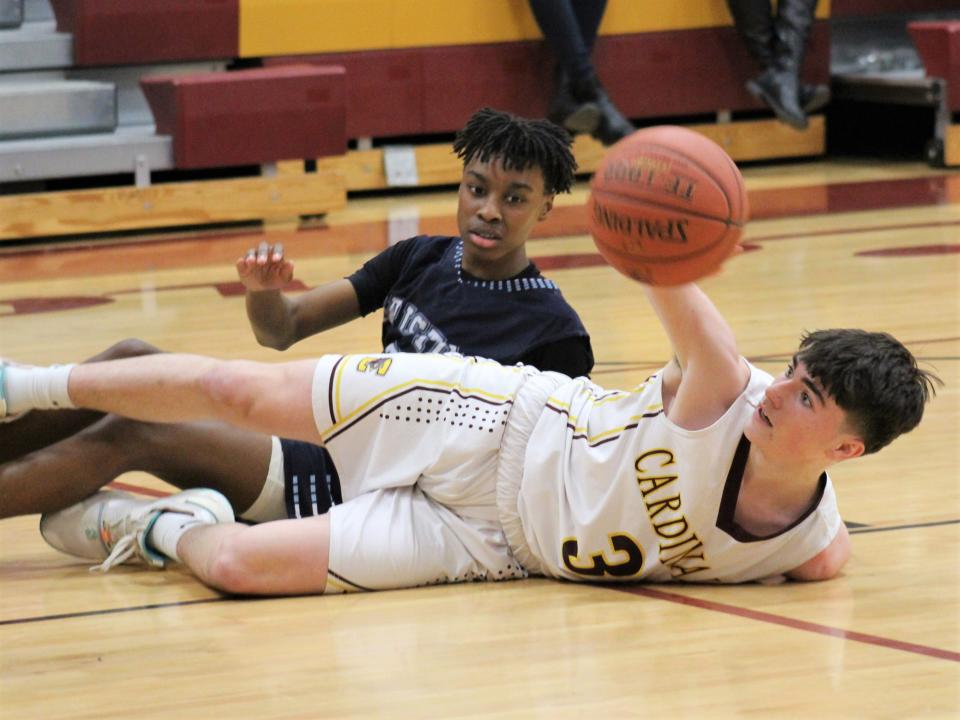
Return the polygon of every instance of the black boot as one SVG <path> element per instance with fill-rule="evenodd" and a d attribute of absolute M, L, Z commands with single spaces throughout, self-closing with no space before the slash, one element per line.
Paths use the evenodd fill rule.
<path fill-rule="evenodd" d="M 809 114 L 821 109 L 827 105 L 832 97 L 828 85 L 801 83 L 799 90 L 799 102 L 804 112 Z"/>
<path fill-rule="evenodd" d="M 601 122 L 601 112 L 595 90 L 588 88 L 578 88 L 579 92 L 575 92 L 568 75 L 561 67 L 557 66 L 554 73 L 554 92 L 548 109 L 547 118 L 554 123 L 566 129 L 573 134 L 582 133 L 592 133 L 596 131 Z"/>
<path fill-rule="evenodd" d="M 784 64 L 780 56 L 787 52 L 789 40 L 785 42 L 783 35 L 800 34 L 800 54 L 795 66 L 799 74 L 807 34 L 812 23 L 816 0 L 780 0 L 778 19 L 773 18 L 771 0 L 726 0 L 736 28 L 752 58 L 763 70 L 761 76 L 747 83 L 747 87 L 751 94 L 770 106 L 781 120 L 801 129 L 806 127 L 805 113 L 820 109 L 829 102 L 830 94 L 827 86 L 800 83 L 797 79 L 797 101 L 792 100 L 792 89 L 781 87 L 785 77 L 788 85 L 792 85 L 784 69 L 775 66 Z"/>
<path fill-rule="evenodd" d="M 774 65 L 757 77 L 747 82 L 746 86 L 751 95 L 767 105 L 781 121 L 799 130 L 805 130 L 808 125 L 808 118 L 799 103 L 799 86 L 795 73 L 788 69 L 779 69 Z"/>
<path fill-rule="evenodd" d="M 770 69 L 748 85 L 748 90 L 755 92 L 771 106 L 778 118 L 799 130 L 807 127 L 807 117 L 801 105 L 799 77 L 805 53 L 807 37 L 814 20 L 816 0 L 780 0 L 773 26 L 773 63 Z M 808 100 L 817 100 L 816 94 Z"/>
<path fill-rule="evenodd" d="M 772 6 L 770 0 L 727 0 L 727 4 L 734 21 L 734 25 L 750 55 L 759 67 L 765 71 L 773 62 L 773 23 Z"/>
<path fill-rule="evenodd" d="M 613 103 L 604 89 L 600 89 L 598 101 L 601 116 L 599 125 L 592 135 L 605 146 L 612 145 L 627 136 L 633 133 L 636 129 L 630 121 L 626 119 Z"/>
<path fill-rule="evenodd" d="M 599 110 L 599 119 L 597 127 L 591 132 L 592 136 L 608 147 L 635 131 L 635 127 L 626 119 L 614 104 L 596 76 L 592 73 L 582 80 L 571 81 L 571 90 L 575 97 L 590 98 L 597 106 Z"/>

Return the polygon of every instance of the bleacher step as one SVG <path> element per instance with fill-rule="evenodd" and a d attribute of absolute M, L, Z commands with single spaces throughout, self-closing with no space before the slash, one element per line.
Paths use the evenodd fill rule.
<path fill-rule="evenodd" d="M 168 136 L 155 136 L 153 124 L 148 126 L 119 128 L 116 132 L 53 138 L 39 138 L 15 140 L 0 143 L 0 187 L 4 183 L 72 177 L 135 173 L 138 164 L 151 171 L 173 169 L 173 156 L 172 139 Z"/>
<path fill-rule="evenodd" d="M 73 37 L 69 34 L 56 32 L 56 25 L 53 21 L 26 22 L 17 29 L 7 30 L 0 30 L 0 80 L 3 72 L 7 72 L 68 67 L 72 65 Z"/>
<path fill-rule="evenodd" d="M 80 81 L 49 80 L 45 81 L 0 83 L 0 140 L 72 133 L 108 132 L 116 128 L 116 90 L 112 83 Z"/>
<path fill-rule="evenodd" d="M 24 22 L 27 23 L 42 20 L 50 20 L 55 17 L 49 0 L 23 0 L 23 6 Z"/>
<path fill-rule="evenodd" d="M 23 21 L 23 0 L 0 0 L 0 29 L 19 27 Z"/>

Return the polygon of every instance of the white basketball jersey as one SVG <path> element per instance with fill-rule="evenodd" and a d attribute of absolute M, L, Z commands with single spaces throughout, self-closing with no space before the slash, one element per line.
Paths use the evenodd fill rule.
<path fill-rule="evenodd" d="M 663 413 L 660 371 L 632 392 L 607 391 L 580 377 L 554 390 L 529 436 L 517 505 L 528 550 L 541 562 L 543 574 L 573 580 L 627 580 L 713 582 L 740 582 L 775 576 L 797 567 L 827 547 L 837 533 L 841 521 L 829 476 L 821 477 L 820 494 L 810 510 L 791 527 L 773 537 L 755 538 L 735 525 L 733 516 L 749 446 L 741 432 L 773 377 L 751 365 L 749 384 L 725 414 L 708 428 L 692 431 L 675 426 Z"/>

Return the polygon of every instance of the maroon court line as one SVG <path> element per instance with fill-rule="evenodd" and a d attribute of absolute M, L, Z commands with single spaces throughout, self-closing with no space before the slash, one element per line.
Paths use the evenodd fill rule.
<path fill-rule="evenodd" d="M 919 177 L 870 181 L 857 181 L 782 188 L 758 189 L 748 193 L 755 221 L 882 209 L 899 209 L 912 206 L 922 207 L 948 204 L 952 201 L 945 189 L 950 175 L 932 175 Z M 104 248 L 123 248 L 155 244 L 224 240 L 247 236 L 268 235 L 267 230 L 254 221 L 238 229 L 217 231 L 191 230 L 181 234 L 174 228 L 166 229 L 159 237 L 138 237 L 110 242 L 93 236 L 66 242 L 61 246 L 34 247 L 28 244 L 20 247 L 0 247 L 0 260 L 15 257 L 89 251 Z M 571 213 L 583 222 L 583 229 L 575 232 L 570 228 L 564 228 L 562 233 L 536 234 L 532 240 L 586 232 L 585 204 L 557 208 L 553 213 L 557 217 Z M 338 226 L 321 225 L 298 228 L 297 233 L 340 232 L 350 228 L 386 226 L 384 221 L 362 221 Z M 828 192 L 828 202 L 807 207 L 793 205 L 796 198 L 822 191 Z M 423 221 L 433 221 L 439 218 L 431 216 Z M 40 241 L 56 240 L 56 235 Z M 781 239 L 775 236 L 766 239 Z M 825 234 L 821 232 L 806 235 Z"/>
<path fill-rule="evenodd" d="M 170 496 L 174 492 L 164 490 L 154 489 L 117 481 L 113 481 L 108 484 L 108 488 L 126 491 L 158 498 Z"/>
<path fill-rule="evenodd" d="M 854 227 L 772 235 L 750 237 L 748 242 L 758 242 L 795 239 L 799 237 L 814 237 L 832 235 L 839 235 L 858 234 L 872 232 L 880 232 L 894 230 L 906 230 L 932 228 L 960 225 L 960 220 L 945 220 L 920 223 L 898 224 Z"/>
<path fill-rule="evenodd" d="M 843 629 L 795 619 L 718 602 L 688 597 L 678 594 L 641 586 L 623 586 L 607 585 L 611 589 L 655 599 L 667 601 L 754 620 L 819 634 L 942 659 L 960 662 L 960 653 Z M 147 488 L 115 481 L 108 485 L 113 488 L 156 497 L 167 497 L 171 492 Z"/>
<path fill-rule="evenodd" d="M 956 652 L 833 627 L 718 602 L 690 597 L 647 587 L 635 586 L 618 587 L 608 586 L 612 589 L 653 599 L 661 600 L 726 614 L 818 634 L 917 654 L 956 662 L 960 662 L 960 653 Z"/>

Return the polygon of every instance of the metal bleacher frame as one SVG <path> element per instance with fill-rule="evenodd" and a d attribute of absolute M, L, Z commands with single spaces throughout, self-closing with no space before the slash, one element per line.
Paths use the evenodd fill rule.
<path fill-rule="evenodd" d="M 926 142 L 925 157 L 932 166 L 946 165 L 945 148 L 953 114 L 948 101 L 946 79 L 928 75 L 907 30 L 910 21 L 960 20 L 960 8 L 954 11 L 943 11 L 932 13 L 887 13 L 866 17 L 846 17 L 832 19 L 831 90 L 834 100 L 875 107 L 881 115 L 883 106 L 905 106 L 929 109 L 933 117 L 933 134 Z"/>
<path fill-rule="evenodd" d="M 288 168 L 265 167 L 261 176 L 240 175 L 206 182 L 194 179 L 155 183 L 156 172 L 175 170 L 173 139 L 158 133 L 139 83 L 143 75 L 170 75 L 224 71 L 229 60 L 77 68 L 73 61 L 73 37 L 59 32 L 49 0 L 0 0 L 0 98 L 9 97 L 7 118 L 0 107 L 0 241 L 53 236 L 69 236 L 125 230 L 297 217 L 342 206 L 346 199 L 343 183 L 335 178 L 290 173 Z M 108 89 L 115 123 L 103 124 L 96 132 L 84 132 L 83 121 L 68 125 L 86 112 L 81 103 L 59 102 L 49 96 L 30 104 L 45 87 L 56 87 L 62 94 L 89 88 Z M 43 108 L 52 108 L 66 124 L 53 135 L 49 116 L 45 122 Z M 72 189 L 50 190 L 56 180 Z M 23 125 L 32 115 L 36 120 L 32 129 Z"/>

